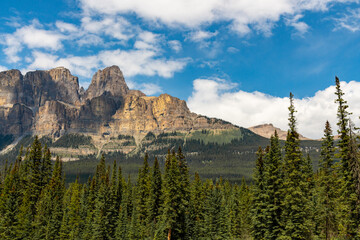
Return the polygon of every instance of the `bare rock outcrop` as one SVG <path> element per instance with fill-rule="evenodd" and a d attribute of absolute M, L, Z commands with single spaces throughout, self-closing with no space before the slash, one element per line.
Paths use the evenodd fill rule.
<path fill-rule="evenodd" d="M 169 131 L 187 131 L 201 129 L 226 129 L 237 128 L 231 124 L 218 119 L 212 119 L 192 113 L 188 108 L 185 101 L 163 93 L 157 97 L 149 97 L 137 90 L 129 90 L 121 71 L 118 66 L 111 66 L 99 71 L 93 76 L 92 81 L 87 90 L 80 89 L 78 78 L 72 75 L 68 69 L 60 67 L 49 70 L 40 70 L 29 72 L 23 76 L 19 70 L 11 70 L 0 73 L 0 133 L 20 136 L 26 133 L 42 135 L 48 135 L 55 138 L 59 137 L 67 133 L 72 132 L 95 135 L 99 137 L 110 136 L 116 137 L 120 134 L 129 135 L 143 134 L 150 132 L 159 133 Z"/>

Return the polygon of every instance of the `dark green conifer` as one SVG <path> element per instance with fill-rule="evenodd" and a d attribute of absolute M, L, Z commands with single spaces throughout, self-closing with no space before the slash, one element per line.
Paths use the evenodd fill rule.
<path fill-rule="evenodd" d="M 265 237 L 267 226 L 267 221 L 265 213 L 267 201 L 266 188 L 265 176 L 264 155 L 263 151 L 260 146 L 257 154 L 258 156 L 256 161 L 256 165 L 254 173 L 254 180 L 253 197 L 252 220 L 252 234 L 255 240 L 265 239 Z"/>
<path fill-rule="evenodd" d="M 150 237 L 154 237 L 155 232 L 157 224 L 158 223 L 161 212 L 162 200 L 162 178 L 158 160 L 159 159 L 155 158 L 154 164 L 151 181 L 151 186 L 149 199 L 148 212 L 148 221 L 150 228 Z"/>
<path fill-rule="evenodd" d="M 289 128 L 285 145 L 284 170 L 284 194 L 282 218 L 283 229 L 282 236 L 283 239 L 307 239 L 311 238 L 311 228 L 308 224 L 309 213 L 310 209 L 309 198 L 306 192 L 308 186 L 306 178 L 304 174 L 303 167 L 305 164 L 300 150 L 299 139 L 299 135 L 297 132 L 296 127 L 295 108 L 293 102 L 293 94 L 290 92 L 289 122 Z"/>
<path fill-rule="evenodd" d="M 343 180 L 343 185 L 341 188 L 341 202 L 342 206 L 341 209 L 342 215 L 340 218 L 340 228 L 342 235 L 349 238 L 356 239 L 360 239 L 360 194 L 359 163 L 358 152 L 354 138 L 351 132 L 349 115 L 347 102 L 343 98 L 344 94 L 341 89 L 339 80 L 336 76 L 335 80 L 336 86 L 336 91 L 335 93 L 337 97 L 335 101 L 338 105 L 338 109 L 337 114 L 338 120 L 337 124 L 339 128 L 338 132 L 340 135 L 340 139 L 338 143 L 339 151 L 338 157 L 340 158 L 341 164 L 341 173 Z"/>
<path fill-rule="evenodd" d="M 321 232 L 322 237 L 327 240 L 331 239 L 332 236 L 336 235 L 337 230 L 336 221 L 336 205 L 337 191 L 336 187 L 337 179 L 336 181 L 337 176 L 334 167 L 334 152 L 335 154 L 334 138 L 332 134 L 332 130 L 329 122 L 327 121 L 325 125 L 324 136 L 322 139 L 322 145 L 319 164 L 318 179 L 317 183 L 318 187 L 318 195 L 317 193 L 318 201 L 317 212 L 320 225 L 319 228 Z"/>
<path fill-rule="evenodd" d="M 266 222 L 265 226 L 266 230 L 265 235 L 265 239 L 273 240 L 278 239 L 281 234 L 282 230 L 281 223 L 281 215 L 282 209 L 281 209 L 283 181 L 282 162 L 281 149 L 277 132 L 275 131 L 274 135 L 270 139 L 270 148 L 269 152 L 265 158 L 265 175 L 266 197 L 267 195 L 266 204 L 265 216 Z"/>

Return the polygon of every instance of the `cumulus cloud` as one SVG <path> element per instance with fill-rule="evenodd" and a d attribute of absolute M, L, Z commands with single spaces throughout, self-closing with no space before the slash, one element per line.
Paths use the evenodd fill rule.
<path fill-rule="evenodd" d="M 188 101 L 189 108 L 194 112 L 209 116 L 223 119 L 231 122 L 239 126 L 248 127 L 266 123 L 272 123 L 276 126 L 284 130 L 288 130 L 288 113 L 289 99 L 276 97 L 259 92 L 247 92 L 239 90 L 235 91 L 235 85 L 220 79 L 196 79 L 193 83 L 193 92 Z M 334 101 L 335 99 L 335 86 L 331 86 L 323 90 L 316 92 L 314 96 L 307 98 L 295 99 L 294 103 L 297 111 L 296 115 L 298 122 L 298 131 L 305 136 L 310 138 L 317 139 L 323 137 L 323 131 L 326 120 L 330 122 L 333 128 L 335 134 L 337 134 L 336 118 L 337 106 Z M 357 94 L 360 90 L 360 82 L 351 81 L 350 83 L 341 82 L 342 89 L 345 94 L 344 98 L 348 101 L 349 107 L 349 111 L 353 112 L 352 119 L 358 127 L 359 126 L 360 106 L 360 96 Z"/>
<path fill-rule="evenodd" d="M 189 1 L 179 0 L 156 0 L 152 1 L 136 0 L 127 0 L 123 1 L 111 0 L 104 0 L 99 5 L 97 0 L 80 0 L 84 12 L 111 15 L 130 13 L 135 13 L 141 18 L 155 22 L 159 22 L 171 27 L 184 26 L 193 29 L 216 22 L 223 21 L 229 22 L 231 29 L 241 34 L 247 34 L 252 28 L 257 31 L 261 31 L 268 35 L 270 34 L 275 22 L 279 20 L 281 16 L 290 15 L 295 15 L 305 11 L 323 11 L 327 9 L 330 4 L 338 2 L 351 2 L 355 0 L 307 0 L 303 1 L 285 0 L 275 0 L 271 1 L 257 0 L 207 0 L 205 5 L 203 0 L 193 0 Z M 304 29 L 304 24 L 300 23 L 297 27 Z"/>
<path fill-rule="evenodd" d="M 3 36 L 5 45 L 4 52 L 7 56 L 7 62 L 14 63 L 20 61 L 20 57 L 17 55 L 22 49 L 24 45 L 31 49 L 38 48 L 42 48 L 52 50 L 57 50 L 63 47 L 62 46 L 61 42 L 65 37 L 65 36 L 55 31 L 42 29 L 42 25 L 37 21 L 35 19 L 31 25 L 25 26 L 17 29 L 14 33 L 10 34 L 6 34 Z"/>
<path fill-rule="evenodd" d="M 100 19 L 94 19 L 90 16 L 86 16 L 81 19 L 81 26 L 84 32 L 88 33 L 99 34 L 104 34 L 108 36 L 112 37 L 118 40 L 126 41 L 133 37 L 135 31 L 137 30 L 136 27 L 131 25 L 131 23 L 124 18 L 120 16 L 105 16 Z"/>
<path fill-rule="evenodd" d="M 55 67 L 62 66 L 67 68 L 71 70 L 72 74 L 88 77 L 90 77 L 100 66 L 99 60 L 97 56 L 87 56 L 83 57 L 75 56 L 70 56 L 62 58 L 52 54 L 46 53 L 39 51 L 34 51 L 32 54 L 33 58 L 32 62 L 25 71 L 40 69 L 50 69 Z"/>
<path fill-rule="evenodd" d="M 146 49 L 136 49 L 134 50 L 125 51 L 119 50 L 114 50 L 102 51 L 99 55 L 99 57 L 105 66 L 118 65 L 124 72 L 125 76 L 143 75 L 152 76 L 157 75 L 166 78 L 172 77 L 174 73 L 181 70 L 186 66 L 189 61 L 188 59 L 178 59 L 176 60 L 166 59 L 158 56 L 158 52 Z"/>
<path fill-rule="evenodd" d="M 172 77 L 174 73 L 181 70 L 185 67 L 189 60 L 185 59 L 172 60 L 159 57 L 155 51 L 140 49 L 142 50 L 108 50 L 99 52 L 97 55 L 83 56 L 72 56 L 60 57 L 56 55 L 42 52 L 40 51 L 34 51 L 32 54 L 32 59 L 31 63 L 27 68 L 28 70 L 43 69 L 49 69 L 58 66 L 63 66 L 71 70 L 74 74 L 86 77 L 91 77 L 95 70 L 108 66 L 117 65 L 122 69 L 125 76 L 130 77 L 137 75 L 155 76 L 156 75 L 166 78 Z"/>

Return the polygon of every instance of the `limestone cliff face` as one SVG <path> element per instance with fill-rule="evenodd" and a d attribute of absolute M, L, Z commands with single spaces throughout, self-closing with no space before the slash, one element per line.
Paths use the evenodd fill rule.
<path fill-rule="evenodd" d="M 110 93 L 113 97 L 122 98 L 128 93 L 129 89 L 125 82 L 123 75 L 121 71 L 118 66 L 111 66 L 97 72 L 93 77 L 91 83 L 89 87 L 85 93 L 85 99 L 92 99 L 101 95 L 106 92 Z"/>
<path fill-rule="evenodd" d="M 18 70 L 8 70 L 10 71 L 5 71 L 0 73 L 0 106 L 3 107 L 12 107 L 12 105 L 18 102 L 23 102 L 23 77 L 20 71 Z"/>
<path fill-rule="evenodd" d="M 72 75 L 68 69 L 60 67 L 45 71 L 38 71 L 28 72 L 24 77 L 19 70 L 0 72 L 0 134 L 12 134 L 18 136 L 27 133 L 42 135 L 48 135 L 54 138 L 59 137 L 69 132 L 74 132 L 94 135 L 103 138 L 108 136 L 116 138 L 119 134 L 128 135 L 134 135 L 145 134 L 150 131 L 156 133 L 171 131 L 187 131 L 201 129 L 230 129 L 236 127 L 226 122 L 216 119 L 211 119 L 191 112 L 184 101 L 164 93 L 158 97 L 149 97 L 137 90 L 130 90 L 126 84 L 121 70 L 116 66 L 112 66 L 99 71 L 93 76 L 91 84 L 87 90 L 79 89 L 79 83 L 78 78 Z"/>

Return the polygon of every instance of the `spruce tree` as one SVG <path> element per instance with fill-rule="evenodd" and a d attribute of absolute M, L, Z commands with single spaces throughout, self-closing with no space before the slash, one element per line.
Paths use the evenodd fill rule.
<path fill-rule="evenodd" d="M 148 210 L 148 218 L 147 222 L 149 223 L 150 229 L 150 237 L 154 237 L 156 227 L 161 213 L 162 200 L 162 178 L 158 160 L 159 159 L 155 158 L 152 175 L 151 182 L 151 186 L 149 199 Z"/>
<path fill-rule="evenodd" d="M 283 230 L 281 238 L 284 239 L 309 239 L 311 234 L 311 229 L 308 225 L 308 218 L 310 209 L 309 198 L 306 192 L 308 186 L 306 178 L 303 171 L 303 167 L 305 164 L 300 150 L 299 135 L 297 132 L 296 127 L 295 109 L 293 101 L 293 94 L 290 92 L 289 122 L 289 128 L 286 141 L 285 142 L 284 173 L 284 198 L 282 206 L 283 207 L 282 218 Z"/>
<path fill-rule="evenodd" d="M 149 230 L 147 226 L 148 214 L 149 201 L 151 186 L 151 181 L 150 168 L 148 162 L 148 154 L 145 154 L 143 166 L 139 170 L 137 185 L 136 189 L 135 189 L 137 198 L 136 199 L 136 214 L 133 214 L 133 217 L 137 217 L 139 218 L 135 220 L 139 222 L 140 229 L 136 230 L 140 232 L 140 237 L 145 238 L 148 234 L 149 236 L 148 230 Z"/>
<path fill-rule="evenodd" d="M 17 229 L 19 222 L 18 216 L 19 208 L 21 201 L 22 193 L 21 195 L 19 168 L 20 161 L 17 160 L 12 169 L 10 173 L 6 175 L 4 180 L 3 187 L 0 193 L 0 217 L 1 215 L 0 222 L 0 239 L 16 239 L 17 235 Z"/>
<path fill-rule="evenodd" d="M 252 234 L 255 240 L 265 239 L 266 229 L 267 225 L 265 211 L 267 202 L 266 187 L 265 176 L 264 155 L 263 151 L 260 146 L 257 154 L 258 156 L 256 161 L 256 165 L 254 173 L 254 182 L 253 197 L 252 220 Z"/>
<path fill-rule="evenodd" d="M 278 239 L 281 234 L 282 229 L 281 222 L 281 216 L 282 210 L 281 206 L 282 200 L 283 181 L 282 162 L 281 149 L 279 139 L 276 130 L 274 134 L 270 139 L 270 148 L 269 152 L 265 158 L 265 183 L 266 189 L 265 189 L 267 198 L 266 201 L 266 208 L 265 212 L 266 226 L 265 238 L 270 240 L 273 239 Z"/>
<path fill-rule="evenodd" d="M 337 115 L 338 119 L 338 132 L 340 135 L 340 139 L 338 143 L 339 151 L 338 157 L 340 158 L 341 164 L 341 173 L 343 180 L 343 185 L 341 191 L 342 214 L 340 223 L 342 235 L 349 238 L 356 239 L 360 239 L 360 228 L 359 230 L 360 222 L 360 190 L 357 186 L 360 188 L 359 170 L 359 161 L 355 139 L 351 134 L 349 112 L 347 103 L 343 98 L 344 94 L 341 89 L 339 80 L 336 76 L 335 80 L 336 86 L 336 91 L 335 93 L 337 97 L 335 101 L 338 105 Z"/>
<path fill-rule="evenodd" d="M 327 121 L 325 125 L 324 136 L 322 139 L 322 146 L 320 156 L 318 176 L 318 183 L 319 188 L 317 196 L 318 196 L 318 215 L 320 226 L 321 236 L 327 240 L 332 239 L 330 238 L 336 234 L 337 227 L 336 224 L 336 210 L 335 212 L 337 195 L 336 186 L 336 174 L 334 168 L 334 152 L 335 154 L 334 138 L 332 134 L 332 130 L 329 122 Z"/>
<path fill-rule="evenodd" d="M 199 175 L 196 171 L 195 175 L 194 180 L 191 184 L 190 193 L 191 191 L 190 197 L 190 201 L 189 208 L 190 206 L 189 227 L 189 232 L 191 236 L 191 239 L 199 239 L 202 234 L 202 226 L 204 225 L 204 221 L 205 201 L 206 196 L 204 192 L 204 186 L 200 179 Z"/>

